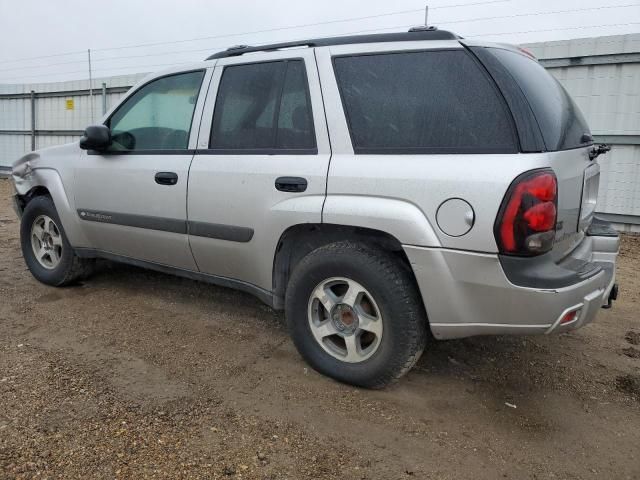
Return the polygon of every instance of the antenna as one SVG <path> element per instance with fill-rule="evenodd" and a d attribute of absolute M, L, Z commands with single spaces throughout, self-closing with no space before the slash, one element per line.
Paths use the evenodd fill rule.
<path fill-rule="evenodd" d="M 428 26 L 428 12 L 429 8 L 427 4 L 425 7 L 425 19 L 424 23 L 425 27 Z"/>

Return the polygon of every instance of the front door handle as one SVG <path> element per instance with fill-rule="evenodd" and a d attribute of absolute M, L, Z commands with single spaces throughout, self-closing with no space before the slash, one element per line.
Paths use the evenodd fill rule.
<path fill-rule="evenodd" d="M 155 181 L 157 184 L 170 186 L 172 185 L 176 185 L 178 181 L 178 175 L 173 172 L 158 172 L 155 176 Z"/>
<path fill-rule="evenodd" d="M 275 186 L 277 190 L 285 192 L 302 192 L 306 191 L 308 183 L 305 178 L 297 177 L 278 177 L 275 182 Z"/>

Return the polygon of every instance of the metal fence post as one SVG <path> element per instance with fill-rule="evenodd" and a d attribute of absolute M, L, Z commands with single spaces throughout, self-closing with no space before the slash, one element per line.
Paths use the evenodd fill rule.
<path fill-rule="evenodd" d="M 107 85 L 103 81 L 102 86 L 102 113 L 103 115 L 106 114 L 107 110 L 107 106 L 106 91 Z"/>
<path fill-rule="evenodd" d="M 36 113 L 35 102 L 36 100 L 35 95 L 35 91 L 31 89 L 30 94 L 31 120 L 31 151 L 35 151 L 36 147 Z"/>

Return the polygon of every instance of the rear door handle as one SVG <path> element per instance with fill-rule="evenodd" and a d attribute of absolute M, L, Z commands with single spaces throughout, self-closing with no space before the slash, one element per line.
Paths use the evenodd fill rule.
<path fill-rule="evenodd" d="M 306 191 L 308 183 L 305 178 L 297 177 L 278 177 L 275 182 L 275 186 L 277 190 L 285 192 L 302 192 Z"/>
<path fill-rule="evenodd" d="M 157 184 L 170 186 L 172 185 L 176 185 L 178 181 L 178 175 L 173 172 L 158 172 L 155 176 L 155 181 Z"/>

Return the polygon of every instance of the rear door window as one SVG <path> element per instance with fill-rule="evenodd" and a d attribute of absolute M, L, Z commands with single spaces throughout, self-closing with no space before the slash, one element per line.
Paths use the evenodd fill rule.
<path fill-rule="evenodd" d="M 262 151 L 286 153 L 289 149 L 298 153 L 315 150 L 316 145 L 311 105 L 304 63 L 302 59 L 238 65 L 225 67 L 218 90 L 211 133 L 210 149 L 243 153 L 258 153 Z"/>
<path fill-rule="evenodd" d="M 506 105 L 491 80 L 469 54 L 462 50 L 441 50 L 334 57 L 334 67 L 348 122 L 355 153 L 517 153 L 517 142 L 512 120 Z"/>
<path fill-rule="evenodd" d="M 537 121 L 547 151 L 565 150 L 590 145 L 592 142 L 590 130 L 579 108 L 560 83 L 536 61 L 523 54 L 500 48 L 485 48 L 486 52 L 492 54 L 515 81 L 524 95 Z M 492 70 L 491 63 L 486 61 L 487 67 Z"/>

